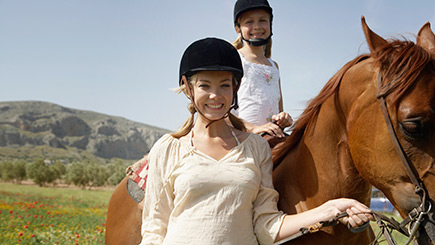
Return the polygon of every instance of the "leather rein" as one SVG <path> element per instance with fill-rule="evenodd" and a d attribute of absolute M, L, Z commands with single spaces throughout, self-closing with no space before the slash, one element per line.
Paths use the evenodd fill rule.
<path fill-rule="evenodd" d="M 409 244 L 413 239 L 415 237 L 424 216 L 428 214 L 432 207 L 431 201 L 428 195 L 427 190 L 411 162 L 404 151 L 399 141 L 391 120 L 387 107 L 386 99 L 387 94 L 378 92 L 377 97 L 380 103 L 381 108 L 388 130 L 391 140 L 398 155 L 406 171 L 409 178 L 415 187 L 415 193 L 419 195 L 421 203 L 419 207 L 412 210 L 408 215 L 409 216 L 400 223 L 399 223 L 392 218 L 388 218 L 381 214 L 373 213 L 378 225 L 381 229 L 380 235 L 377 236 L 376 243 L 382 233 L 385 237 L 389 245 L 393 245 L 397 244 L 393 239 L 390 231 L 386 228 L 395 229 L 408 237 L 408 241 L 404 244 Z M 382 76 L 380 71 L 378 77 L 378 91 L 381 91 L 382 85 Z M 409 224 L 407 231 L 404 227 Z M 392 84 L 388 84 L 384 86 L 389 86 Z M 383 221 L 387 223 L 386 225 Z"/>

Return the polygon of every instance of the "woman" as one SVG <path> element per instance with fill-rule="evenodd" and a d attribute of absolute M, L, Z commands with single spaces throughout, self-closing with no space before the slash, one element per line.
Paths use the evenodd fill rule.
<path fill-rule="evenodd" d="M 191 115 L 179 132 L 163 136 L 152 148 L 149 155 L 149 169 L 145 196 L 142 228 L 143 244 L 271 244 L 298 232 L 299 228 L 333 218 L 339 213 L 347 211 L 349 215 L 340 220 L 355 227 L 373 218 L 368 214 L 362 214 L 371 210 L 355 200 L 347 199 L 332 200 L 312 210 L 297 215 L 287 215 L 277 210 L 278 193 L 273 189 L 271 173 L 272 169 L 271 153 L 268 143 L 258 135 L 245 132 L 244 124 L 229 112 L 233 108 L 237 107 L 237 93 L 243 74 L 243 70 L 240 58 L 235 48 L 227 42 L 216 38 L 205 38 L 192 43 L 183 54 L 180 66 L 180 91 L 184 92 L 191 102 L 189 108 Z M 224 121 L 228 116 L 233 128 Z"/>

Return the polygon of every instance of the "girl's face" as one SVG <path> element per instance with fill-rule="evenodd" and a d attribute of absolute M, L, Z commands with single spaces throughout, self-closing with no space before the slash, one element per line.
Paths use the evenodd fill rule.
<path fill-rule="evenodd" d="M 243 38 L 246 39 L 254 39 L 258 38 L 263 39 L 267 39 L 270 35 L 270 14 L 266 10 L 260 9 L 255 9 L 257 10 L 252 10 L 242 14 L 239 19 L 240 29 L 236 28 L 238 33 L 242 32 Z"/>
<path fill-rule="evenodd" d="M 195 82 L 193 87 L 193 91 L 195 99 L 195 102 L 197 107 L 207 119 L 212 120 L 216 120 L 220 119 L 228 112 L 233 100 L 233 73 L 226 71 L 204 71 L 196 74 Z"/>

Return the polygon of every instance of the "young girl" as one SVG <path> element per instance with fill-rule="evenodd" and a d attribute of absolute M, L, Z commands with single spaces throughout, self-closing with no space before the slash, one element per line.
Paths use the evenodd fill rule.
<path fill-rule="evenodd" d="M 184 52 L 180 66 L 180 89 L 190 100 L 189 108 L 191 115 L 179 132 L 163 136 L 150 151 L 148 181 L 146 186 L 142 228 L 142 244 L 256 244 L 270 244 L 298 232 L 299 228 L 307 226 L 323 220 L 329 220 L 345 210 L 350 215 L 341 219 L 342 223 L 348 223 L 355 227 L 371 219 L 371 215 L 361 214 L 370 211 L 366 206 L 352 199 L 340 199 L 329 201 L 315 209 L 297 215 L 286 215 L 277 210 L 278 193 L 273 189 L 271 173 L 272 169 L 271 152 L 267 142 L 259 135 L 245 132 L 243 123 L 230 113 L 230 109 L 237 106 L 236 96 L 243 74 L 241 60 L 235 48 L 228 42 L 214 38 L 207 38 L 192 43 Z M 228 117 L 234 127 L 228 126 L 224 119 Z"/>
<path fill-rule="evenodd" d="M 240 37 L 232 44 L 238 49 L 242 59 L 244 68 L 244 74 L 243 81 L 238 93 L 239 101 L 239 109 L 233 112 L 244 120 L 249 131 L 260 134 L 267 133 L 273 136 L 284 137 L 283 129 L 292 124 L 292 120 L 289 114 L 283 111 L 283 105 L 278 64 L 270 58 L 271 54 L 272 18 L 272 9 L 267 0 L 239 0 L 235 3 L 234 12 L 234 22 L 236 31 Z"/>

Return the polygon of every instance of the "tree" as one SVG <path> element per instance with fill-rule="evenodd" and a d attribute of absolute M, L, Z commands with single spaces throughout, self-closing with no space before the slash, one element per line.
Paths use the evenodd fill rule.
<path fill-rule="evenodd" d="M 62 162 L 58 161 L 57 161 L 53 164 L 49 165 L 49 168 L 52 173 L 53 173 L 55 180 L 58 179 L 62 179 L 63 175 L 67 174 L 66 173 L 66 168 Z"/>
<path fill-rule="evenodd" d="M 71 183 L 77 186 L 84 188 L 90 184 L 91 180 L 91 179 L 86 170 L 86 167 L 84 163 L 80 162 L 75 162 L 68 166 L 66 175 L 67 183 Z"/>
<path fill-rule="evenodd" d="M 13 172 L 14 180 L 18 183 L 20 183 L 27 178 L 27 174 L 26 170 L 27 162 L 23 160 L 18 160 L 13 163 Z"/>
<path fill-rule="evenodd" d="M 55 180 L 55 176 L 53 172 L 45 163 L 42 159 L 38 159 L 33 162 L 28 165 L 27 165 L 26 169 L 27 173 L 27 176 L 40 186 L 45 186 L 46 183 L 50 183 L 54 181 Z"/>
<path fill-rule="evenodd" d="M 108 179 L 108 183 L 111 185 L 115 186 L 117 185 L 125 178 L 126 174 L 126 164 L 124 163 L 120 160 L 118 160 L 118 161 L 107 166 L 110 177 Z"/>
<path fill-rule="evenodd" d="M 92 187 L 103 186 L 106 182 L 109 176 L 106 167 L 105 167 L 100 163 L 101 164 L 95 163 L 90 163 L 86 165 L 86 173 L 89 175 L 91 183 L 90 187 Z"/>
<path fill-rule="evenodd" d="M 2 180 L 7 181 L 13 180 L 14 177 L 13 172 L 13 166 L 12 162 L 7 161 L 5 162 L 1 162 L 0 168 L 1 166 L 0 172 L 0 176 Z"/>

